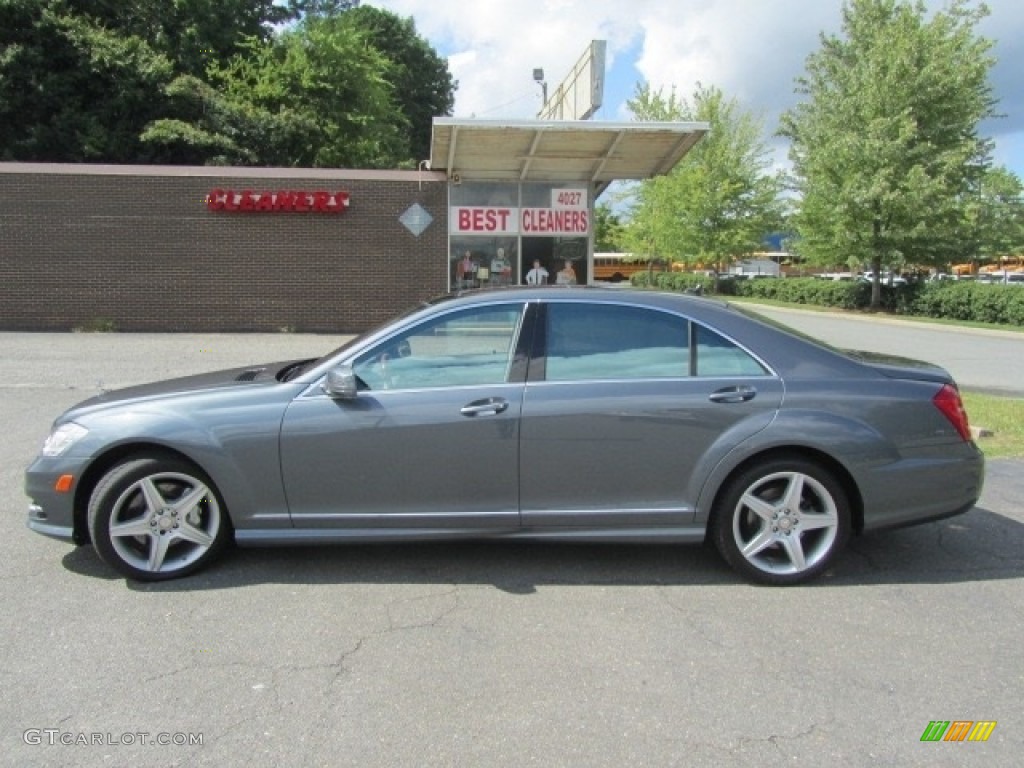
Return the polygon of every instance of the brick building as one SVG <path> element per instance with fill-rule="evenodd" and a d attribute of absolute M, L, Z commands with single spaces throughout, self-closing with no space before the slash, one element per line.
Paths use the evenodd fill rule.
<path fill-rule="evenodd" d="M 706 123 L 600 123 L 584 121 L 480 121 L 437 118 L 430 157 L 415 171 L 367 171 L 312 169 L 80 165 L 0 163 L 0 330 L 241 331 L 354 333 L 372 327 L 406 308 L 451 289 L 522 283 L 534 263 L 539 261 L 553 280 L 562 266 L 573 266 L 578 283 L 592 282 L 594 201 L 612 181 L 666 174 L 707 131 Z"/>
<path fill-rule="evenodd" d="M 444 174 L 425 172 L 379 172 L 233 168 L 0 164 L 0 328 L 34 330 L 110 327 L 126 331 L 264 331 L 355 332 L 383 321 L 398 310 L 448 289 L 443 256 L 447 247 L 447 184 Z M 306 203 L 258 211 L 261 194 L 306 193 Z M 432 222 L 416 235 L 400 219 L 410 209 L 431 215 Z M 254 211 L 215 209 L 230 191 L 236 200 L 250 192 Z M 326 203 L 337 203 L 337 193 L 347 193 L 347 208 L 314 211 L 317 191 L 330 195 Z M 208 198 L 221 190 L 212 207 Z"/>

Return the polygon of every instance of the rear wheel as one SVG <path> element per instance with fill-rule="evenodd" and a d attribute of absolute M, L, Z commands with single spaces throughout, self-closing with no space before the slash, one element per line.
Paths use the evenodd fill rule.
<path fill-rule="evenodd" d="M 711 533 L 717 547 L 729 564 L 748 579 L 765 584 L 782 585 L 798 583 L 814 577 L 828 568 L 849 539 L 851 528 L 849 502 L 841 485 L 830 472 L 815 463 L 799 458 L 776 458 L 750 467 L 732 478 L 720 496 L 713 513 Z"/>
<path fill-rule="evenodd" d="M 130 460 L 115 466 L 99 482 L 90 499 L 88 514 L 90 532 L 95 549 L 103 560 L 122 573 L 134 579 L 152 581 L 171 579 L 197 571 L 216 558 L 230 537 L 231 527 L 226 510 L 212 481 L 193 465 L 179 459 L 150 457 Z"/>

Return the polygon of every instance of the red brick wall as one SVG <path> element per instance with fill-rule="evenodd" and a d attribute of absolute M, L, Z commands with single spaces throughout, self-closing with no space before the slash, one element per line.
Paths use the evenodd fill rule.
<path fill-rule="evenodd" d="M 281 331 L 348 333 L 361 331 L 422 300 L 447 290 L 447 193 L 443 175 L 429 173 L 197 168 L 54 166 L 0 163 L 0 330 L 59 330 L 109 326 L 122 331 Z M 346 213 L 234 213 L 210 211 L 204 200 L 213 188 L 262 191 L 293 190 L 346 190 L 352 201 Z M 397 218 L 416 201 L 435 219 L 417 238 Z"/>

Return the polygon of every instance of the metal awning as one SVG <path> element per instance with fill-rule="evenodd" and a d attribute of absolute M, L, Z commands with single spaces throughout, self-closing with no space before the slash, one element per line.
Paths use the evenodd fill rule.
<path fill-rule="evenodd" d="M 669 172 L 702 137 L 709 129 L 709 123 L 653 122 L 540 121 L 513 121 L 434 118 L 430 162 L 431 171 L 445 171 L 449 179 L 471 181 L 586 183 L 598 194 L 613 181 L 646 179 Z"/>

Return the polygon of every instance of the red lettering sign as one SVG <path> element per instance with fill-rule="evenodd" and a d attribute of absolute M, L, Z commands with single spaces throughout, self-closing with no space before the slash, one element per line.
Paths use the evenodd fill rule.
<path fill-rule="evenodd" d="M 343 212 L 351 205 L 349 192 L 317 190 L 312 192 L 303 190 L 280 190 L 276 192 L 245 190 L 239 191 L 215 188 L 207 195 L 206 204 L 210 211 L 243 212 L 309 212 L 338 214 Z"/>
<path fill-rule="evenodd" d="M 522 212 L 522 230 L 524 234 L 536 234 L 569 235 L 575 234 L 584 235 L 589 232 L 589 219 L 588 212 L 584 210 L 556 210 L 544 208 L 525 208 Z"/>
<path fill-rule="evenodd" d="M 516 218 L 512 213 L 517 209 L 501 207 L 473 207 L 465 206 L 453 208 L 451 217 L 455 224 L 455 231 L 463 233 L 496 234 L 516 234 Z"/>

